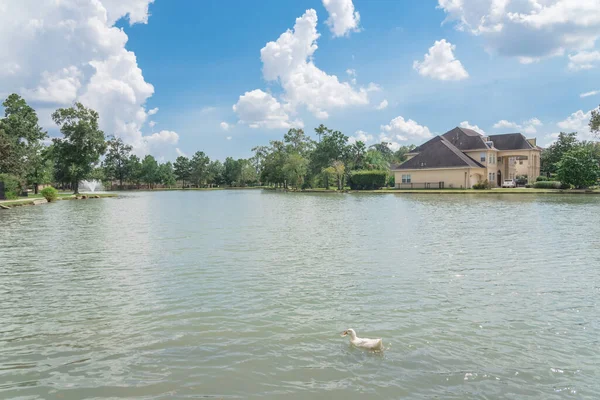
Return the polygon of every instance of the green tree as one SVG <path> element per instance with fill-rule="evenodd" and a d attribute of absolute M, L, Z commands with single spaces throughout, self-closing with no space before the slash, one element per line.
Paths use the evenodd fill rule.
<path fill-rule="evenodd" d="M 407 146 L 401 146 L 394 154 L 393 159 L 392 161 L 399 164 L 405 162 L 407 159 L 407 154 L 413 151 L 416 147 L 415 145 L 411 145 Z"/>
<path fill-rule="evenodd" d="M 257 176 L 256 171 L 251 161 L 247 159 L 238 159 L 237 162 L 237 166 L 239 173 L 238 177 L 240 186 L 246 186 L 249 184 L 255 183 L 257 180 Z"/>
<path fill-rule="evenodd" d="M 224 166 L 220 161 L 216 160 L 211 162 L 208 166 L 207 171 L 207 180 L 211 187 L 215 185 L 220 185 L 223 181 Z"/>
<path fill-rule="evenodd" d="M 262 164 L 261 173 L 261 181 L 271 184 L 278 185 L 285 184 L 285 178 L 283 170 L 287 157 L 286 149 L 284 143 L 281 141 L 271 141 L 270 144 L 269 150 Z"/>
<path fill-rule="evenodd" d="M 372 148 L 367 151 L 365 158 L 365 169 L 372 170 L 389 170 L 390 166 L 389 161 L 385 158 L 384 154 L 377 150 Z"/>
<path fill-rule="evenodd" d="M 290 129 L 284 136 L 284 142 L 286 145 L 286 152 L 289 154 L 295 153 L 305 157 L 311 152 L 314 146 L 314 142 L 306 135 L 302 129 Z"/>
<path fill-rule="evenodd" d="M 597 108 L 591 112 L 591 118 L 589 124 L 590 129 L 596 136 L 600 135 L 600 108 Z"/>
<path fill-rule="evenodd" d="M 318 127 L 314 129 L 319 139 L 319 143 L 321 141 L 321 137 L 326 134 L 329 133 L 333 132 L 322 124 L 320 124 L 319 127 Z"/>
<path fill-rule="evenodd" d="M 147 184 L 150 190 L 156 182 L 157 183 L 159 178 L 158 171 L 158 164 L 155 158 L 151 155 L 146 155 L 141 163 L 141 181 Z"/>
<path fill-rule="evenodd" d="M 332 131 L 326 128 L 326 132 L 320 142 L 316 146 L 310 157 L 310 171 L 314 174 L 318 174 L 325 168 L 331 166 L 334 161 L 346 162 L 349 156 L 350 152 L 348 144 L 348 137 L 338 131 Z"/>
<path fill-rule="evenodd" d="M 286 179 L 291 185 L 297 189 L 303 184 L 305 176 L 307 172 L 308 160 L 303 157 L 299 154 L 292 154 L 288 156 L 283 168 L 283 172 Z"/>
<path fill-rule="evenodd" d="M 210 162 L 209 158 L 203 151 L 199 151 L 194 154 L 191 160 L 191 174 L 190 179 L 197 187 L 201 187 L 201 186 L 207 179 L 208 166 Z"/>
<path fill-rule="evenodd" d="M 4 108 L 4 118 L 0 119 L 0 173 L 9 173 L 24 179 L 38 161 L 35 156 L 39 151 L 40 141 L 47 137 L 46 132 L 38 125 L 38 118 L 35 110 L 28 105 L 25 100 L 16 94 L 12 94 L 1 104 Z"/>
<path fill-rule="evenodd" d="M 565 133 L 561 132 L 558 137 L 557 141 L 544 150 L 543 151 L 540 158 L 541 168 L 541 172 L 548 174 L 557 172 L 557 165 L 566 153 L 578 146 L 577 133 Z"/>
<path fill-rule="evenodd" d="M 129 177 L 130 169 L 129 171 L 130 164 L 128 161 L 131 155 L 132 146 L 125 144 L 121 138 L 112 137 L 107 143 L 108 147 L 108 151 L 103 162 L 103 167 L 105 170 L 105 175 L 110 181 L 117 180 L 119 181 L 119 186 L 122 190 L 124 180 L 125 182 Z"/>
<path fill-rule="evenodd" d="M 364 165 L 365 161 L 365 156 L 367 151 L 365 143 L 361 141 L 358 141 L 350 146 L 349 153 L 350 156 L 349 159 L 350 168 L 353 170 L 357 170 L 362 169 L 366 166 Z"/>
<path fill-rule="evenodd" d="M 129 174 L 129 178 L 130 182 L 134 183 L 138 189 L 139 189 L 143 176 L 142 165 L 139 158 L 135 155 L 131 154 L 127 162 L 127 167 Z"/>
<path fill-rule="evenodd" d="M 336 177 L 337 178 L 337 182 L 338 190 L 342 190 L 344 188 L 343 181 L 345 173 L 345 166 L 343 162 L 341 161 L 334 161 L 331 167 L 332 167 Z"/>
<path fill-rule="evenodd" d="M 174 171 L 176 179 L 182 181 L 182 188 L 186 189 L 185 188 L 185 182 L 189 180 L 191 175 L 191 162 L 187 157 L 183 156 L 178 156 L 174 164 Z"/>
<path fill-rule="evenodd" d="M 561 160 L 557 164 L 557 176 L 561 183 L 571 185 L 577 188 L 586 188 L 595 185 L 600 175 L 600 170 L 598 160 L 594 158 L 589 150 L 581 146 L 570 150 L 564 154 Z"/>
<path fill-rule="evenodd" d="M 158 165 L 158 180 L 161 184 L 170 188 L 176 184 L 176 179 L 172 163 L 170 162 Z"/>
<path fill-rule="evenodd" d="M 26 178 L 28 184 L 33 185 L 35 194 L 38 194 L 40 184 L 47 184 L 52 182 L 53 178 L 53 164 L 50 156 L 51 154 L 47 147 L 38 142 L 30 146 L 27 152 L 27 165 L 28 165 Z"/>
<path fill-rule="evenodd" d="M 224 163 L 224 170 L 223 175 L 225 183 L 230 186 L 233 186 L 239 183 L 240 179 L 241 169 L 239 164 L 237 160 L 236 160 L 231 157 L 227 157 Z"/>
<path fill-rule="evenodd" d="M 63 138 L 57 138 L 53 139 L 56 150 L 55 154 L 59 162 L 73 186 L 74 193 L 78 195 L 79 181 L 88 178 L 93 169 L 106 149 L 104 132 L 99 129 L 98 121 L 99 117 L 96 111 L 86 108 L 80 103 L 75 103 L 74 107 L 57 109 L 52 115 L 53 120 L 60 128 Z"/>

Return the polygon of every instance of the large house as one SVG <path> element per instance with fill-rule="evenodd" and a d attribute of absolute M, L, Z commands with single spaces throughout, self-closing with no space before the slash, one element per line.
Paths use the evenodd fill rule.
<path fill-rule="evenodd" d="M 536 139 L 527 139 L 520 133 L 516 133 L 484 136 L 472 130 L 457 127 L 442 135 L 437 136 L 413 150 L 404 163 L 392 167 L 397 188 L 471 188 L 474 184 L 487 181 L 494 187 L 501 186 L 503 180 L 526 176 L 529 182 L 533 182 L 540 174 L 540 160 L 541 148 L 536 145 Z"/>

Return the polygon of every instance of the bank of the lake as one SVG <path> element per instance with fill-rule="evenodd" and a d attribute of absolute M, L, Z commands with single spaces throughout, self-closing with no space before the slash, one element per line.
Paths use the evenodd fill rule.
<path fill-rule="evenodd" d="M 495 189 L 480 190 L 468 189 L 391 189 L 367 190 L 356 190 L 346 189 L 342 190 L 326 189 L 310 189 L 298 190 L 274 188 L 268 188 L 264 190 L 288 192 L 289 193 L 337 193 L 360 194 L 473 194 L 494 195 L 503 194 L 518 195 L 541 194 L 561 194 L 565 195 L 574 194 L 580 194 L 600 195 L 600 189 L 588 190 L 568 189 L 570 190 L 554 189 L 536 189 L 532 188 L 502 189 L 501 188 Z"/>
<path fill-rule="evenodd" d="M 0 206 L 9 207 L 30 206 L 43 204 L 47 202 L 42 195 L 33 195 L 26 198 L 22 198 L 13 200 L 0 200 Z M 82 199 L 83 196 L 85 196 L 87 201 L 88 199 L 107 198 L 113 198 L 119 195 L 115 193 L 102 193 L 84 193 L 77 195 L 71 193 L 67 194 L 63 193 L 59 193 L 58 196 L 57 201 L 66 200 L 75 200 Z"/>

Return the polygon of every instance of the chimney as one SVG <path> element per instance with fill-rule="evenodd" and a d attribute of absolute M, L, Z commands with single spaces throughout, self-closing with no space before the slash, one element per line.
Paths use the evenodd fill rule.
<path fill-rule="evenodd" d="M 526 139 L 533 147 L 537 147 L 536 143 L 537 139 L 535 138 L 529 138 L 531 139 Z"/>

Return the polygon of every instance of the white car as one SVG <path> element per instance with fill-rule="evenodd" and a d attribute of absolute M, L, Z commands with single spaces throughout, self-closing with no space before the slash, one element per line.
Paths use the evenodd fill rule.
<path fill-rule="evenodd" d="M 513 180 L 504 180 L 502 184 L 502 187 L 505 188 L 515 188 L 516 186 L 515 181 Z"/>

